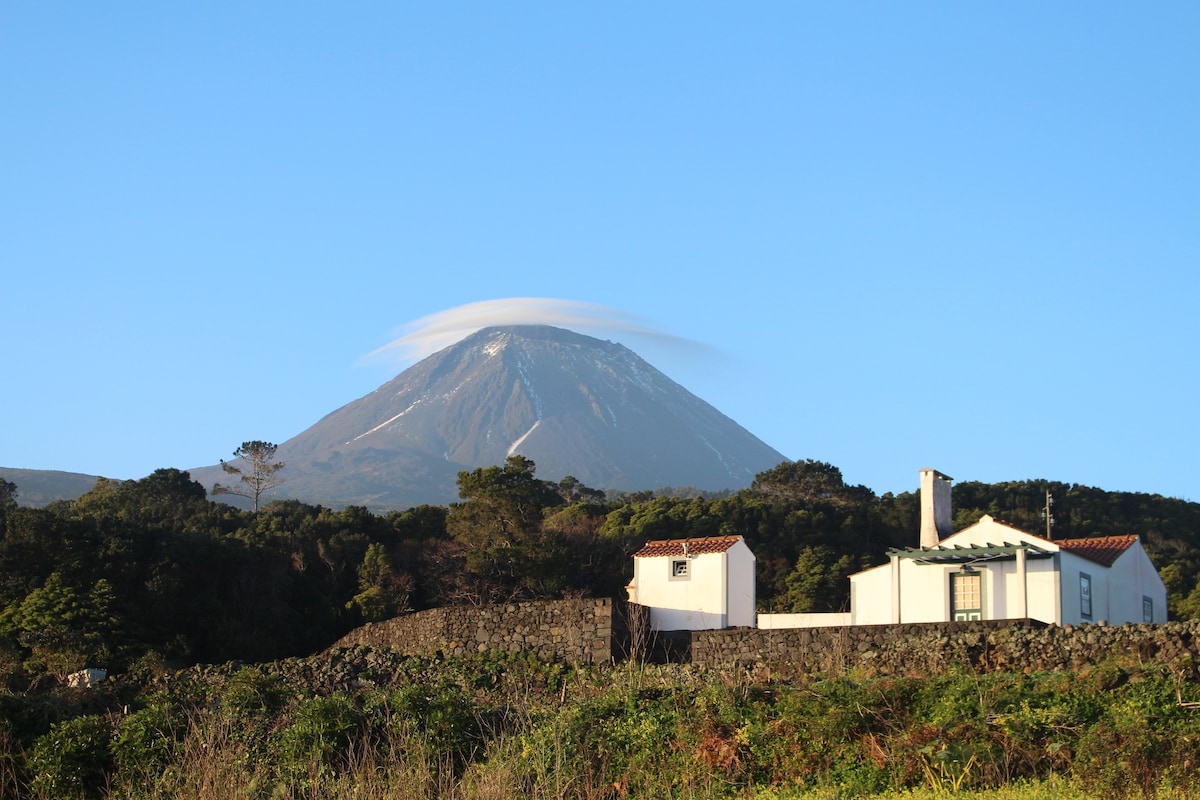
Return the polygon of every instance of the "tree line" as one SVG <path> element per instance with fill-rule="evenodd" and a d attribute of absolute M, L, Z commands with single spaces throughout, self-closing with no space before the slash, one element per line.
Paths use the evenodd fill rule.
<path fill-rule="evenodd" d="M 100 481 L 82 497 L 36 509 L 17 506 L 18 486 L 0 480 L 0 679 L 11 685 L 64 676 L 86 665 L 129 670 L 152 664 L 269 660 L 318 651 L 363 622 L 442 605 L 585 596 L 622 596 L 632 573 L 632 553 L 652 539 L 742 534 L 756 555 L 759 609 L 777 612 L 847 610 L 850 573 L 884 561 L 888 548 L 915 545 L 920 521 L 917 493 L 877 495 L 866 487 L 847 485 L 837 467 L 817 461 L 785 462 L 757 476 L 750 488 L 718 496 L 679 492 L 606 494 L 569 477 L 556 482 L 537 479 L 533 461 L 514 455 L 503 464 L 459 473 L 459 502 L 377 514 L 356 506 L 335 510 L 294 500 L 274 500 L 247 511 L 214 500 L 184 471 L 163 468 L 138 481 Z M 1118 493 L 1054 482 L 1027 481 L 1001 484 L 960 483 L 953 488 L 957 529 L 988 513 L 1036 533 L 1044 532 L 1045 493 L 1055 495 L 1055 538 L 1138 532 L 1167 584 L 1173 617 L 1200 616 L 1200 504 L 1143 494 Z"/>

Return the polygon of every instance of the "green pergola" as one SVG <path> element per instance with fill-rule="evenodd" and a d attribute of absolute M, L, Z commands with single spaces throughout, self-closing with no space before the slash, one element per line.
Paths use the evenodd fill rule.
<path fill-rule="evenodd" d="M 967 546 L 939 546 L 934 548 L 894 549 L 887 550 L 888 557 L 908 558 L 921 565 L 943 565 L 1015 560 L 1019 551 L 1025 551 L 1026 557 L 1032 559 L 1053 557 L 1054 553 L 1033 544 L 1013 544 L 1007 542 L 1000 544 L 975 545 Z"/>

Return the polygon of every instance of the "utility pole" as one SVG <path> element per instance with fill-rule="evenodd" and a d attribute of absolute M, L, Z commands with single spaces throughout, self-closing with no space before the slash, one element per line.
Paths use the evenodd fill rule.
<path fill-rule="evenodd" d="M 1045 506 L 1042 515 L 1046 523 L 1046 540 L 1052 540 L 1052 526 L 1055 521 L 1051 513 L 1051 509 L 1053 504 L 1053 497 L 1047 488 Z"/>

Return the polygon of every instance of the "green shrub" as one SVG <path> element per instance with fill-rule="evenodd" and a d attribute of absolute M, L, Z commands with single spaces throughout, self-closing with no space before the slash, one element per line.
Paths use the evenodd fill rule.
<path fill-rule="evenodd" d="M 316 697 L 302 703 L 295 712 L 292 723 L 279 734 L 275 742 L 280 777 L 286 784 L 304 787 L 315 781 L 339 775 L 347 767 L 352 744 L 358 741 L 364 726 L 363 714 L 352 698 L 340 695 Z"/>
<path fill-rule="evenodd" d="M 160 775 L 176 761 L 177 738 L 186 731 L 186 721 L 174 719 L 166 696 L 159 695 L 146 707 L 123 718 L 118 727 L 116 738 L 112 745 L 113 758 L 120 780 L 134 792 L 150 791 Z"/>
<path fill-rule="evenodd" d="M 410 685 L 393 692 L 387 700 L 387 709 L 390 714 L 393 731 L 408 737 L 417 736 L 423 743 L 444 754 L 459 768 L 466 763 L 481 746 L 483 737 L 476 711 L 470 699 L 459 685 L 447 681 L 441 681 L 433 686 Z"/>
<path fill-rule="evenodd" d="M 56 724 L 50 732 L 36 739 L 30 759 L 30 771 L 34 774 L 33 789 L 41 795 L 56 798 L 89 798 L 100 797 L 107 782 L 107 775 L 111 767 L 110 741 L 112 736 L 112 728 L 102 716 L 88 715 Z"/>
<path fill-rule="evenodd" d="M 220 698 L 221 707 L 235 715 L 253 717 L 269 716 L 277 713 L 284 705 L 289 696 L 289 692 L 281 675 L 266 673 L 255 667 L 243 667 L 226 680 Z"/>

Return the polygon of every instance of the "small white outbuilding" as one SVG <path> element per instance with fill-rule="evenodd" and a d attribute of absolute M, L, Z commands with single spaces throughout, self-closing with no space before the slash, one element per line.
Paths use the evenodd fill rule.
<path fill-rule="evenodd" d="M 652 541 L 633 555 L 635 577 L 627 588 L 631 602 L 650 609 L 650 628 L 656 631 L 709 630 L 755 625 L 755 558 L 741 535 Z"/>

